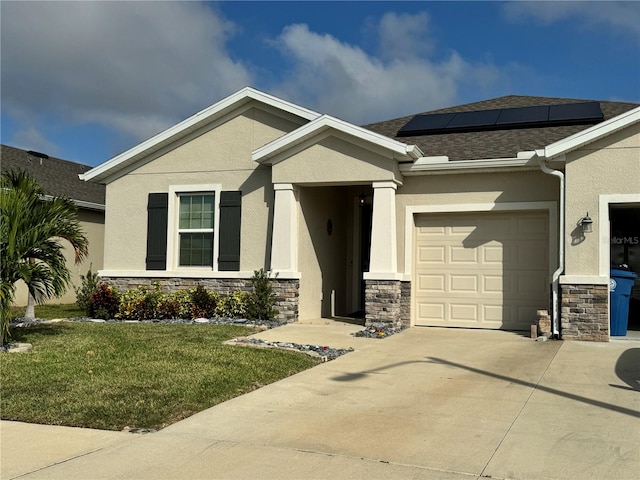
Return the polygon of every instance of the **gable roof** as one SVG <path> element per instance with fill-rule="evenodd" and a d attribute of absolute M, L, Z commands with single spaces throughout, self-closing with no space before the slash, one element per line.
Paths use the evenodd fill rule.
<path fill-rule="evenodd" d="M 365 144 L 377 149 L 390 150 L 396 157 L 407 158 L 412 161 L 422 156 L 422 152 L 416 147 L 357 126 L 328 115 L 322 115 L 309 123 L 259 148 L 252 153 L 252 159 L 260 163 L 272 163 L 271 159 L 279 154 L 308 139 L 330 130 L 340 132 Z"/>
<path fill-rule="evenodd" d="M 163 148 L 185 136 L 211 123 L 250 102 L 255 101 L 272 107 L 278 111 L 295 116 L 307 121 L 317 118 L 321 114 L 249 87 L 245 87 L 237 92 L 210 106 L 179 123 L 92 169 L 80 177 L 86 181 L 101 181 L 143 158 Z"/>
<path fill-rule="evenodd" d="M 89 166 L 40 154 L 36 155 L 27 151 L 9 146 L 1 145 L 0 154 L 0 166 L 2 171 L 17 170 L 23 170 L 29 173 L 40 183 L 47 194 L 55 196 L 66 196 L 75 201 L 79 207 L 104 210 L 105 198 L 105 186 L 98 184 L 88 183 L 81 180 L 78 176 L 90 170 Z"/>
<path fill-rule="evenodd" d="M 593 126 L 566 138 L 545 147 L 541 156 L 550 159 L 564 154 L 570 151 L 597 140 L 640 121 L 640 106 L 639 106 L 620 115 Z"/>
<path fill-rule="evenodd" d="M 397 137 L 398 131 L 416 115 L 412 115 L 366 125 L 363 128 L 418 146 L 427 157 L 447 156 L 452 161 L 483 159 L 516 158 L 519 152 L 538 150 L 585 130 L 593 125 L 552 126 L 488 131 L 451 133 L 415 136 Z M 589 100 L 543 97 L 510 95 L 493 99 L 425 112 L 421 114 L 464 112 L 497 109 L 585 102 Z M 605 122 L 639 106 L 633 103 L 601 101 L 600 104 Z"/>

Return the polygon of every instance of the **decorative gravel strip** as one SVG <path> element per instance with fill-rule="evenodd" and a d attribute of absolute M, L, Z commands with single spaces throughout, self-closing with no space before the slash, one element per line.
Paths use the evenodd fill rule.
<path fill-rule="evenodd" d="M 266 348 L 276 348 L 297 351 L 321 358 L 323 362 L 335 359 L 347 353 L 354 351 L 353 348 L 345 349 L 339 349 L 326 346 L 305 344 L 299 344 L 290 342 L 270 341 L 255 338 L 241 337 L 229 341 L 224 343 L 231 344 L 244 344 L 250 346 Z"/>
<path fill-rule="evenodd" d="M 28 351 L 32 349 L 32 344 L 26 343 L 8 343 L 0 346 L 0 353 L 19 353 Z"/>
<path fill-rule="evenodd" d="M 261 328 L 265 330 L 275 328 L 286 324 L 286 322 L 271 320 L 255 320 L 222 318 L 172 319 L 129 320 L 111 319 L 107 320 L 84 317 L 77 317 L 73 318 L 50 320 L 36 318 L 32 320 L 26 320 L 22 318 L 16 318 L 11 321 L 11 327 L 28 327 L 32 325 L 62 321 L 104 323 L 153 323 L 176 324 L 203 324 L 234 325 Z M 303 352 L 320 358 L 324 361 L 332 360 L 352 351 L 354 348 L 342 349 L 319 345 L 303 344 L 276 341 L 272 342 L 260 339 L 245 337 L 241 337 L 225 342 L 229 344 L 243 344 L 249 346 L 268 348 L 279 348 Z M 364 330 L 351 334 L 356 337 L 360 337 L 382 339 L 400 332 L 406 328 L 405 326 L 393 326 L 383 323 L 367 326 Z"/>
<path fill-rule="evenodd" d="M 366 327 L 364 330 L 353 333 L 352 335 L 357 337 L 374 338 L 382 339 L 392 335 L 398 333 L 407 328 L 407 327 L 403 325 L 397 326 L 391 326 L 387 324 L 383 323 L 379 323 Z"/>
<path fill-rule="evenodd" d="M 27 326 L 43 323 L 51 323 L 61 321 L 80 322 L 103 323 L 151 323 L 174 324 L 207 324 L 230 325 L 235 325 L 251 327 L 260 327 L 266 330 L 287 324 L 276 320 L 258 320 L 238 319 L 220 318 L 174 319 L 151 319 L 145 320 L 97 319 L 86 317 L 74 317 L 54 320 L 40 319 L 38 318 L 30 320 L 26 320 L 22 318 L 13 319 L 11 322 L 11 327 L 29 327 Z"/>

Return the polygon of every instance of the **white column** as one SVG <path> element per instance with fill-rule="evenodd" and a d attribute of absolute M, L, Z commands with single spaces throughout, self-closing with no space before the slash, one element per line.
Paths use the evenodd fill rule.
<path fill-rule="evenodd" d="M 393 182 L 373 182 L 373 207 L 371 241 L 370 268 L 370 274 L 397 274 L 397 250 L 396 227 L 396 211 L 395 196 L 397 185 Z"/>
<path fill-rule="evenodd" d="M 297 246 L 298 226 L 298 204 L 295 195 L 293 184 L 274 184 L 275 195 L 270 268 L 275 272 L 298 272 L 298 250 Z"/>

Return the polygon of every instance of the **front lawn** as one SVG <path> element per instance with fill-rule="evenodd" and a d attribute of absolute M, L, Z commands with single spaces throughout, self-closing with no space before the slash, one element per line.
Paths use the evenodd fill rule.
<path fill-rule="evenodd" d="M 255 332 L 245 327 L 225 325 L 182 325 L 135 323 L 80 323 L 63 322 L 13 329 L 13 342 L 32 343 L 33 349 L 25 353 L 1 353 L 0 381 L 2 386 L 0 409 L 3 419 L 45 424 L 76 426 L 120 431 L 125 427 L 159 429 L 219 403 L 314 366 L 318 360 L 301 353 L 271 349 L 258 349 L 223 345 L 224 341 Z"/>
<path fill-rule="evenodd" d="M 44 305 L 35 305 L 34 312 L 36 318 L 49 319 L 82 317 L 86 316 L 86 312 L 84 311 L 75 304 L 48 304 Z M 11 306 L 10 317 L 23 317 L 26 311 L 26 307 Z"/>

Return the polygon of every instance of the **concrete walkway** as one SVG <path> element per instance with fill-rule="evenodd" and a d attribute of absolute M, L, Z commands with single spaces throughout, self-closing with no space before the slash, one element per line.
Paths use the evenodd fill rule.
<path fill-rule="evenodd" d="M 530 479 L 637 479 L 640 468 L 640 342 L 617 341 L 606 344 L 574 342 L 539 342 L 508 332 L 413 328 L 383 340 L 354 338 L 348 332 L 358 326 L 324 325 L 326 337 L 343 335 L 341 346 L 322 341 L 317 325 L 292 325 L 259 334 L 267 339 L 343 347 L 354 346 L 354 352 L 207 410 L 153 434 L 141 435 L 1 422 L 2 478 L 47 479 L 302 479 L 306 478 L 401 479 L 452 479 L 489 478 Z"/>

